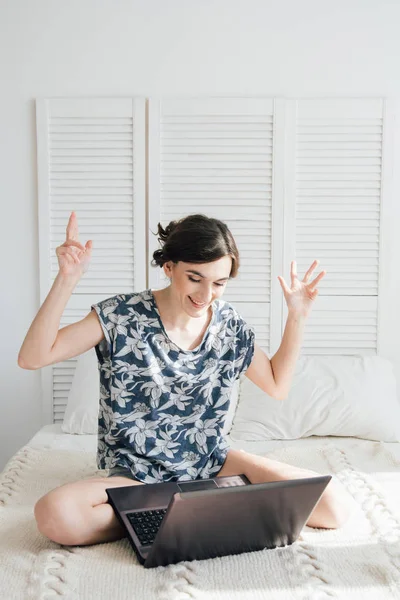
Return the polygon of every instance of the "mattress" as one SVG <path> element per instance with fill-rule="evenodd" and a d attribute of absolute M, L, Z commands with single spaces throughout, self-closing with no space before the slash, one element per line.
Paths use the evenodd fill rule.
<path fill-rule="evenodd" d="M 262 598 L 318 600 L 331 598 L 373 600 L 400 599 L 400 444 L 376 442 L 354 438 L 312 437 L 298 440 L 245 442 L 229 439 L 231 447 L 266 456 L 321 473 L 330 473 L 343 484 L 356 501 L 356 509 L 351 518 L 341 529 L 327 530 L 304 527 L 298 540 L 291 546 L 199 561 L 184 562 L 154 569 L 144 569 L 138 562 L 126 538 L 115 542 L 85 546 L 62 546 L 47 539 L 38 532 L 33 513 L 34 503 L 48 491 L 65 483 L 107 473 L 96 468 L 96 435 L 70 435 L 62 432 L 59 424 L 44 427 L 9 460 L 0 476 L 0 598 L 8 600 L 46 600 L 57 595 L 72 600 L 108 599 L 121 600 L 182 600 L 186 598 L 201 600 L 253 600 Z"/>

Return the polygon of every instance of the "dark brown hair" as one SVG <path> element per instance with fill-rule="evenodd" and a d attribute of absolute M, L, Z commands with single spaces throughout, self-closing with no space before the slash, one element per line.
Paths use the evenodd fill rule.
<path fill-rule="evenodd" d="M 227 225 L 218 219 L 208 217 L 202 214 L 193 214 L 176 221 L 172 221 L 164 228 L 158 222 L 158 240 L 163 247 L 153 253 L 152 265 L 162 267 L 165 262 L 171 261 L 175 263 L 179 261 L 190 263 L 203 263 L 212 262 L 228 255 L 232 257 L 232 264 L 230 278 L 236 277 L 239 267 L 239 253 L 234 238 Z"/>

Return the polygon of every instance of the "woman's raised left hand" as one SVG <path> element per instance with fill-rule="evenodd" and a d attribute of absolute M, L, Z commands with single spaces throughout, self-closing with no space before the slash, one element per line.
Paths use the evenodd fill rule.
<path fill-rule="evenodd" d="M 321 272 L 309 283 L 309 278 L 320 261 L 314 260 L 301 282 L 298 278 L 296 261 L 291 261 L 291 287 L 289 288 L 282 276 L 278 276 L 279 281 L 283 290 L 289 313 L 300 316 L 307 317 L 318 294 L 317 285 L 325 275 L 326 271 Z"/>

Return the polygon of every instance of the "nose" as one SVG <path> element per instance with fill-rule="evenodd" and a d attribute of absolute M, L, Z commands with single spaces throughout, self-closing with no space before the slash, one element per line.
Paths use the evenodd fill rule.
<path fill-rule="evenodd" d="M 213 297 L 213 293 L 211 288 L 210 288 L 206 290 L 203 290 L 203 293 L 201 297 L 194 297 L 194 300 L 200 303 L 205 304 L 211 303 Z"/>
<path fill-rule="evenodd" d="M 211 287 L 210 288 L 206 290 L 205 297 L 203 301 L 205 303 L 210 303 L 212 300 L 213 295 L 213 291 Z"/>

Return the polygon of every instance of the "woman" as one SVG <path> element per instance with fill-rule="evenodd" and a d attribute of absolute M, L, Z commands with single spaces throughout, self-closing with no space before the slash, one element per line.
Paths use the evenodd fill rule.
<path fill-rule="evenodd" d="M 158 224 L 158 233 L 162 248 L 153 253 L 154 264 L 162 267 L 170 282 L 168 288 L 114 296 L 96 304 L 83 320 L 58 330 L 61 316 L 74 287 L 88 267 L 92 251 L 92 242 L 80 244 L 76 214 L 72 213 L 67 226 L 66 240 L 56 251 L 59 263 L 59 272 L 47 297 L 30 327 L 20 351 L 19 366 L 34 369 L 65 360 L 95 347 L 100 367 L 100 400 L 97 461 L 100 469 L 110 469 L 109 477 L 96 477 L 63 485 L 49 492 L 36 503 L 34 511 L 39 531 L 53 541 L 67 545 L 84 545 L 116 540 L 125 535 L 107 500 L 105 488 L 245 473 L 252 483 L 315 476 L 315 472 L 290 466 L 268 458 L 230 449 L 221 432 L 226 415 L 233 383 L 243 373 L 272 397 L 282 401 L 288 393 L 299 350 L 305 320 L 318 293 L 316 286 L 326 272 L 322 272 L 312 281 L 308 281 L 318 262 L 313 263 L 301 281 L 297 278 L 295 262 L 291 268 L 291 288 L 279 277 L 288 308 L 288 319 L 280 348 L 271 361 L 255 343 L 254 332 L 231 305 L 221 299 L 228 281 L 238 274 L 239 254 L 231 232 L 223 222 L 200 215 L 192 215 L 171 223 L 164 229 Z M 309 519 L 308 526 L 335 528 L 347 520 L 350 498 L 340 485 L 332 479 Z"/>

